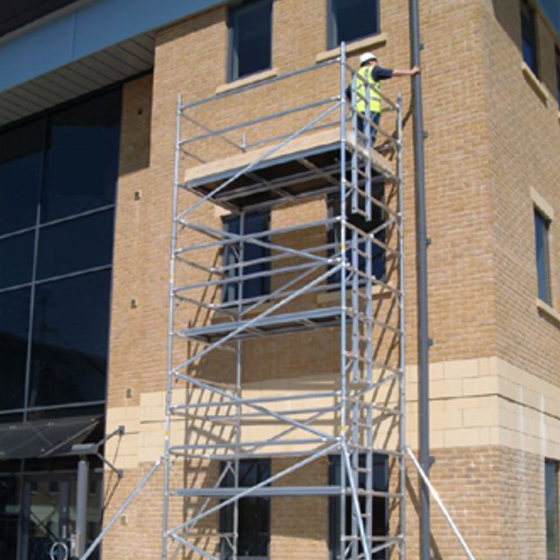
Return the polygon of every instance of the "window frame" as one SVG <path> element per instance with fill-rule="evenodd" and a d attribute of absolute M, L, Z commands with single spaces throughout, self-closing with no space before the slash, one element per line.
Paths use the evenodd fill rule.
<path fill-rule="evenodd" d="M 271 525 L 271 502 L 270 497 L 253 497 L 249 496 L 238 501 L 239 509 L 245 505 L 258 501 L 262 503 L 266 509 L 268 526 L 267 529 L 267 552 L 266 556 L 259 555 L 241 556 L 245 560 L 270 560 Z M 239 459 L 239 466 L 241 471 L 241 465 L 249 465 L 256 466 L 259 473 L 259 468 L 264 468 L 264 474 L 261 480 L 257 480 L 257 484 L 270 477 L 272 472 L 272 463 L 270 458 Z M 219 511 L 219 534 L 231 532 L 226 526 L 229 520 L 228 515 L 228 511 L 232 511 L 234 506 L 232 504 L 222 507 Z M 225 550 L 227 543 L 226 538 L 220 537 L 219 553 L 221 560 L 228 560 L 233 554 L 232 550 L 228 556 Z M 221 488 L 229 488 L 233 486 L 226 484 L 228 478 L 228 474 L 224 475 L 220 485 Z M 220 473 L 222 476 L 229 463 L 225 461 L 220 461 Z M 241 532 L 239 526 L 238 545 L 241 538 Z M 240 485 L 239 488 L 247 488 Z M 233 475 L 233 472 L 228 473 Z"/>
<path fill-rule="evenodd" d="M 545 511 L 546 541 L 546 555 L 547 560 L 557 560 L 560 556 L 560 523 L 559 500 L 559 487 L 560 463 L 556 460 L 545 458 L 544 469 L 544 489 Z M 553 503 L 551 507 L 551 499 Z"/>
<path fill-rule="evenodd" d="M 222 262 L 224 266 L 234 266 L 230 272 L 226 271 L 224 275 L 224 282 L 222 286 L 222 305 L 230 307 L 240 303 L 243 305 L 270 293 L 270 274 L 264 274 L 259 277 L 241 281 L 241 295 L 239 291 L 239 282 L 226 282 L 228 276 L 237 277 L 244 268 L 258 267 L 258 272 L 270 272 L 270 260 L 255 264 L 248 264 L 235 258 L 235 243 L 229 243 L 223 247 Z M 229 224 L 234 224 L 238 219 L 238 233 L 241 226 L 241 220 L 245 219 L 245 225 L 249 219 L 260 219 L 262 227 L 258 232 L 266 233 L 270 228 L 270 209 L 236 214 L 232 214 L 222 217 L 223 230 L 235 233 L 227 229 Z M 262 259 L 271 257 L 270 248 L 253 245 L 255 247 L 261 247 L 261 254 L 258 258 Z M 259 287 L 254 295 L 245 295 L 245 290 L 252 292 L 257 284 Z M 270 240 L 269 235 L 263 235 L 260 239 L 266 242 Z M 243 245 L 251 245 L 250 240 L 246 240 Z"/>
<path fill-rule="evenodd" d="M 339 542 L 340 530 L 340 497 L 337 496 L 328 498 L 328 536 L 327 540 L 329 560 L 340 560 Z M 376 487 L 376 481 L 374 475 L 373 485 L 374 490 L 388 492 L 389 486 L 389 456 L 378 453 L 370 452 L 374 474 L 375 476 L 375 470 L 376 462 L 381 462 L 380 468 L 383 469 L 384 476 L 383 485 Z M 337 454 L 328 456 L 328 482 L 329 486 L 340 485 L 340 468 L 341 456 Z M 379 503 L 381 502 L 384 509 L 384 526 L 383 535 L 389 535 L 389 499 L 386 497 L 374 497 L 372 515 L 375 520 L 377 518 L 374 514 L 375 508 L 375 502 Z M 374 555 L 375 560 L 387 560 L 387 551 L 385 548 Z M 360 466 L 363 467 L 367 460 L 367 453 L 359 453 L 359 460 Z M 351 496 L 346 496 L 346 511 L 352 510 Z M 351 516 L 346 515 L 347 530 Z M 359 487 L 363 488 L 362 480 L 359 480 Z M 375 535 L 375 527 L 372 527 L 373 533 Z"/>
<path fill-rule="evenodd" d="M 533 205 L 534 234 L 535 236 L 535 257 L 537 284 L 537 297 L 546 304 L 552 306 L 553 300 L 551 270 L 550 237 L 550 232 L 551 218 L 546 215 L 537 205 Z M 539 257 L 539 233 L 541 233 L 542 243 L 542 248 L 541 252 L 544 262 Z"/>
<path fill-rule="evenodd" d="M 361 229 L 357 222 L 364 221 L 369 227 L 368 231 L 372 231 L 385 221 L 383 215 L 383 210 L 372 203 L 372 218 L 370 222 L 365 222 L 365 218 L 360 214 L 352 212 L 350 199 L 346 206 L 347 221 L 351 224 Z M 372 277 L 379 281 L 385 282 L 387 275 L 387 262 L 385 251 L 378 245 L 372 243 Z M 340 235 L 341 223 L 329 223 L 327 230 L 328 257 L 332 257 L 340 248 Z M 327 212 L 328 219 L 331 220 L 340 214 L 340 207 L 336 206 L 340 204 L 340 192 L 334 192 L 328 194 L 326 198 Z M 341 274 L 339 272 L 329 276 L 327 280 L 328 284 L 341 284 Z M 361 272 L 365 274 L 366 259 L 360 255 L 358 267 Z M 381 243 L 386 243 L 386 230 L 382 229 L 376 237 Z M 378 187 L 380 192 L 379 195 L 382 199 L 384 195 L 383 186 Z M 362 238 L 358 243 L 363 251 L 365 242 Z M 376 276 L 376 269 L 378 265 L 382 272 L 381 276 Z M 360 276 L 360 284 L 365 283 L 366 279 Z M 351 252 L 351 248 L 347 248 L 347 255 Z M 371 194 L 377 198 L 377 194 Z"/>
<path fill-rule="evenodd" d="M 557 101 L 559 109 L 560 109 L 560 48 L 557 44 L 555 47 L 555 61 L 556 73 L 557 95 Z"/>
<path fill-rule="evenodd" d="M 338 28 L 336 14 L 337 16 L 337 9 L 338 3 L 342 0 L 326 0 L 327 26 L 327 49 L 329 50 L 339 47 L 341 42 L 339 38 Z M 359 37 L 353 38 L 348 42 L 358 41 L 367 37 L 378 35 L 381 33 L 380 16 L 381 13 L 379 0 L 372 0 L 375 4 L 375 15 L 377 26 L 376 32 Z"/>
<path fill-rule="evenodd" d="M 273 42 L 273 0 L 248 0 L 244 2 L 237 2 L 229 7 L 227 20 L 228 28 L 228 46 L 227 61 L 226 82 L 230 83 L 270 69 L 272 68 Z M 237 43 L 238 16 L 260 4 L 268 5 L 270 20 L 270 38 L 269 45 L 270 53 L 268 66 L 254 71 L 242 74 L 239 73 L 239 59 Z"/>
<path fill-rule="evenodd" d="M 533 5 L 527 0 L 520 0 L 521 37 L 521 52 L 523 60 L 537 78 L 539 77 L 539 57 L 538 48 L 539 44 L 538 37 L 538 28 L 537 24 L 536 11 Z M 526 40 L 529 47 L 531 48 L 533 60 L 531 61 L 527 59 L 524 46 L 525 48 Z M 524 24 L 524 19 L 527 20 L 532 37 L 525 34 L 526 27 Z"/>

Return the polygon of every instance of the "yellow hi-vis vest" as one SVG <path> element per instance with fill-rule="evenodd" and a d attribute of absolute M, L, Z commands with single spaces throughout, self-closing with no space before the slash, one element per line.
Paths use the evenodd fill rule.
<path fill-rule="evenodd" d="M 369 94 L 369 106 L 372 113 L 381 113 L 381 98 L 379 94 L 381 87 L 380 81 L 372 81 L 372 72 L 373 68 L 370 66 L 362 66 L 357 73 L 356 84 L 356 90 L 357 94 L 356 99 L 356 110 L 364 115 L 366 111 L 366 99 Z"/>

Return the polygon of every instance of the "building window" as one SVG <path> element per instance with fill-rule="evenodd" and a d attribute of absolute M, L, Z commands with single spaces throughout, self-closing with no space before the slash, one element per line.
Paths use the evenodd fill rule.
<path fill-rule="evenodd" d="M 538 296 L 541 300 L 550 305 L 552 304 L 552 298 L 550 272 L 549 234 L 550 221 L 536 208 L 534 210 L 535 234 L 536 256 L 537 284 L 538 284 Z"/>
<path fill-rule="evenodd" d="M 557 46 L 555 49 L 556 75 L 557 93 L 557 99 L 559 107 L 560 107 L 560 50 Z"/>
<path fill-rule="evenodd" d="M 379 22 L 379 4 L 378 0 L 327 0 L 328 20 L 328 48 L 334 48 L 342 42 L 349 42 L 360 39 L 367 36 L 380 33 Z"/>
<path fill-rule="evenodd" d="M 521 20 L 522 42 L 522 47 L 523 59 L 536 76 L 538 76 L 537 37 L 535 11 L 526 0 L 521 0 Z"/>
<path fill-rule="evenodd" d="M 383 210 L 378 206 L 371 203 L 371 217 L 369 221 L 365 216 L 365 197 L 359 197 L 358 205 L 361 210 L 357 213 L 352 213 L 351 201 L 349 197 L 346 207 L 347 219 L 350 225 L 364 233 L 358 236 L 358 268 L 363 274 L 367 274 L 367 261 L 364 255 L 368 250 L 368 244 L 364 238 L 364 234 L 369 234 L 383 223 Z M 370 246 L 371 272 L 372 276 L 379 280 L 385 279 L 386 265 L 385 250 L 379 245 L 372 242 Z M 340 251 L 341 237 L 340 222 L 330 224 L 327 234 L 328 252 L 330 257 Z M 337 192 L 327 196 L 328 218 L 332 219 L 341 214 L 340 201 L 340 196 Z M 372 195 L 376 200 L 383 200 L 383 187 L 376 186 Z M 386 239 L 386 229 L 382 229 L 375 234 L 375 238 L 383 244 Z M 340 284 L 341 280 L 340 272 L 329 276 L 328 282 Z M 351 243 L 352 230 L 348 228 L 347 233 L 347 246 Z M 351 248 L 347 248 L 346 260 L 351 261 Z"/>
<path fill-rule="evenodd" d="M 24 125 L 0 132 L 0 388 L 0 423 L 10 418 L 30 419 L 46 406 L 66 407 L 89 404 L 101 407 L 105 397 L 108 343 L 114 208 L 118 170 L 121 100 L 121 89 L 115 90 L 63 109 Z"/>
<path fill-rule="evenodd" d="M 270 249 L 249 240 L 241 242 L 232 241 L 226 244 L 223 255 L 226 279 L 230 278 L 233 281 L 224 283 L 223 302 L 231 305 L 241 300 L 246 303 L 270 292 Z M 270 239 L 266 233 L 270 226 L 270 213 L 266 211 L 234 215 L 224 218 L 224 228 L 226 232 L 248 236 L 256 241 L 268 243 Z"/>
<path fill-rule="evenodd" d="M 272 0 L 257 0 L 234 6 L 230 9 L 229 20 L 229 32 L 230 36 L 229 47 L 229 64 L 228 81 L 233 81 L 254 73 L 271 68 L 272 48 Z"/>
<path fill-rule="evenodd" d="M 340 547 L 340 498 L 332 496 L 329 500 L 329 560 L 341 560 Z M 371 534 L 375 537 L 388 536 L 388 498 L 376 496 L 372 498 L 372 523 Z M 379 454 L 371 454 L 371 460 L 373 479 L 372 490 L 379 492 L 388 492 L 388 465 L 387 456 Z M 329 457 L 328 477 L 329 485 L 340 485 L 340 455 L 334 455 Z M 347 496 L 345 503 L 345 520 L 346 524 L 345 533 L 347 537 L 352 535 L 352 517 L 354 513 L 351 497 Z M 366 489 L 367 454 L 359 454 L 359 461 L 360 472 L 358 484 L 360 489 Z M 387 550 L 382 550 L 373 555 L 374 560 L 387 560 Z M 366 498 L 362 495 L 359 499 L 361 512 L 366 512 Z M 345 558 L 351 558 L 351 549 L 348 548 Z M 362 546 L 360 542 L 358 554 L 363 554 Z"/>
<path fill-rule="evenodd" d="M 269 556 L 270 532 L 270 497 L 247 497 L 238 500 L 238 530 L 237 557 L 246 560 L 267 560 Z M 239 461 L 239 487 L 251 487 L 271 477 L 271 463 L 269 459 L 247 459 Z M 235 556 L 233 547 L 234 517 L 234 505 L 232 504 L 220 509 L 220 554 L 221 560 L 228 560 Z M 221 470 L 224 475 L 221 486 L 225 488 L 234 487 L 234 474 L 232 464 L 223 462 Z"/>
<path fill-rule="evenodd" d="M 558 491 L 559 461 L 545 459 L 545 496 L 546 518 L 547 557 L 547 560 L 557 560 L 560 556 L 559 527 L 559 495 Z"/>

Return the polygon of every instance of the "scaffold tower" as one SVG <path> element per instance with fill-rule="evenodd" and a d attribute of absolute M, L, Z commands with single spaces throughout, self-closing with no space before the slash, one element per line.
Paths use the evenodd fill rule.
<path fill-rule="evenodd" d="M 300 499 L 302 524 L 318 503 L 329 516 L 324 528 L 326 558 L 374 560 L 405 557 L 404 295 L 403 254 L 402 116 L 400 95 L 395 101 L 358 83 L 359 75 L 347 62 L 344 45 L 338 58 L 186 103 L 179 98 L 177 105 L 170 286 L 162 559 L 186 558 L 233 559 L 249 556 L 245 527 L 248 505 L 254 506 L 265 517 Z M 368 107 L 371 95 L 382 96 L 382 124 L 376 125 Z M 273 547 L 274 527 L 269 541 L 253 528 L 251 547 Z M 367 111 L 362 115 L 355 108 L 363 100 Z"/>

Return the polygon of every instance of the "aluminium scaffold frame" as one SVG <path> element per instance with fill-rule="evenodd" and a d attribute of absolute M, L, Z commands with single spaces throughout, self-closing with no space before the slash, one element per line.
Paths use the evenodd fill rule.
<path fill-rule="evenodd" d="M 282 108 L 257 118 L 212 129 L 194 114 L 198 108 L 241 93 L 259 96 L 259 83 L 187 104 L 177 101 L 169 305 L 168 364 L 166 402 L 162 560 L 171 560 L 183 554 L 219 560 L 216 539 L 227 547 L 229 559 L 237 560 L 240 499 L 251 497 L 323 496 L 339 500 L 339 559 L 374 560 L 395 549 L 399 559 L 405 558 L 405 396 L 402 141 L 402 111 L 400 95 L 395 103 L 380 93 L 384 114 L 395 116 L 395 132 L 391 134 L 372 122 L 369 106 L 370 86 L 360 87 L 358 74 L 347 62 L 344 44 L 339 58 L 273 78 L 265 86 L 338 66 L 340 71 L 335 94 L 294 107 Z M 335 382 L 329 390 L 305 390 L 258 396 L 244 391 L 244 346 L 248 340 L 266 345 L 270 337 L 329 328 L 340 340 Z M 330 201 L 326 217 L 279 227 L 269 223 L 257 231 L 246 231 L 248 213 L 321 200 Z M 338 485 L 281 485 L 282 479 L 324 457 L 339 455 Z M 231 133 L 320 110 L 296 129 L 248 143 L 244 134 L 241 144 L 231 139 Z M 291 459 L 292 463 L 250 486 L 240 486 L 240 461 L 259 457 Z M 212 170 L 193 146 L 208 141 L 224 142 L 240 152 L 241 159 Z M 193 374 L 193 367 L 217 353 L 230 355 L 235 364 L 232 384 L 206 378 L 204 370 Z M 381 498 L 393 503 L 392 529 L 385 535 L 373 535 L 374 501 Z M 374 453 L 393 460 L 397 474 L 383 490 L 374 489 Z M 214 539 L 201 540 L 197 529 L 227 509 L 233 512 L 233 526 L 226 534 L 216 529 Z M 235 228 L 218 228 L 205 221 L 206 207 L 215 207 L 236 217 Z M 178 442 L 171 437 L 173 428 L 200 431 L 210 423 L 219 436 Z M 260 440 L 249 437 L 248 422 L 276 423 L 278 431 Z M 184 473 L 190 460 L 219 472 L 205 480 Z M 309 239 L 316 231 L 327 232 L 326 242 L 297 248 L 284 239 Z M 372 145 L 372 127 L 384 140 L 393 160 L 382 158 Z M 245 295 L 246 285 L 256 281 L 269 285 L 262 293 Z M 196 126 L 203 131 L 183 138 L 182 123 Z M 179 508 L 183 515 L 178 521 L 173 515 L 176 500 L 192 504 Z M 392 270 L 376 276 L 379 259 Z M 177 402 L 178 387 L 184 387 L 185 402 Z M 320 294 L 330 305 L 312 305 Z M 199 166 L 185 170 L 185 160 L 196 161 Z M 380 426 L 388 424 L 392 435 L 380 434 Z M 367 108 L 363 118 L 356 109 L 360 101 Z M 395 388 L 396 395 L 387 398 L 387 386 Z M 321 134 L 321 141 L 313 144 L 313 134 Z M 382 315 L 380 301 L 391 310 Z M 186 193 L 188 206 L 180 206 Z M 349 502 L 351 519 L 346 519 Z"/>

